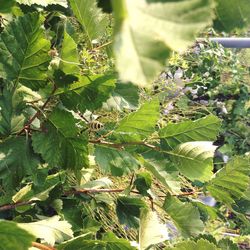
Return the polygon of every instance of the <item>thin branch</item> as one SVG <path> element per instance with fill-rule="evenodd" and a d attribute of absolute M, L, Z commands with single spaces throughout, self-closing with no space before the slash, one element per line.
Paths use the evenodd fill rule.
<path fill-rule="evenodd" d="M 32 242 L 32 246 L 37 248 L 41 250 L 55 250 L 57 249 L 51 246 L 49 246 L 36 242 Z"/>
<path fill-rule="evenodd" d="M 97 47 L 92 49 L 92 51 L 95 51 L 103 48 L 111 44 L 112 44 L 113 41 L 109 41 L 109 42 L 103 44 Z"/>
<path fill-rule="evenodd" d="M 42 112 L 46 107 L 50 101 L 56 90 L 57 89 L 55 85 L 54 85 L 53 89 L 50 95 L 47 99 L 46 101 L 41 108 L 41 109 L 38 110 L 28 121 L 25 125 L 17 134 L 18 135 L 19 135 L 26 131 L 27 130 L 29 130 L 30 126 L 35 119 L 40 116 Z"/>
<path fill-rule="evenodd" d="M 2 206 L 0 206 L 0 212 L 3 211 L 14 209 L 17 207 L 21 206 L 30 205 L 36 202 L 37 201 L 26 201 L 22 202 L 19 202 L 11 204 L 7 204 Z"/>

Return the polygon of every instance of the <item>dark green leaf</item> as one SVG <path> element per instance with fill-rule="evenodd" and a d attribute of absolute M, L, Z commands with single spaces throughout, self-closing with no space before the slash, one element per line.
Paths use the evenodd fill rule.
<path fill-rule="evenodd" d="M 0 73 L 2 77 L 16 83 L 20 83 L 35 90 L 39 89 L 41 87 L 45 86 L 47 77 L 46 74 L 47 69 L 50 59 L 48 53 L 50 49 L 50 45 L 49 41 L 45 39 L 44 31 L 42 25 L 44 18 L 37 13 L 32 13 L 21 17 L 10 23 L 1 34 L 0 39 Z"/>
<path fill-rule="evenodd" d="M 71 169 L 76 172 L 80 170 L 88 165 L 88 155 L 87 140 L 87 136 L 83 134 L 79 134 L 79 129 L 76 125 L 77 121 L 70 112 L 63 110 L 58 109 L 54 109 L 54 110 L 49 117 L 48 121 L 44 125 L 43 132 L 37 132 L 32 134 L 32 144 L 36 152 L 41 154 L 44 160 L 52 166 L 60 166 L 66 169 Z"/>
<path fill-rule="evenodd" d="M 147 172 L 142 172 L 136 175 L 136 180 L 135 178 L 134 184 L 136 188 L 140 193 L 141 194 L 145 196 L 147 196 L 149 195 L 147 191 L 150 189 L 152 183 L 152 179 L 151 175 Z"/>
<path fill-rule="evenodd" d="M 219 132 L 220 126 L 220 119 L 212 115 L 208 116 L 195 121 L 186 121 L 179 123 L 174 124 L 170 124 L 165 127 L 159 131 L 159 135 L 161 139 L 161 144 L 163 148 L 167 150 L 175 148 L 179 144 L 187 142 L 196 141 L 214 141 Z"/>
<path fill-rule="evenodd" d="M 117 140 L 123 142 L 134 141 L 132 142 L 141 141 L 149 136 L 154 132 L 156 123 L 158 121 L 159 117 L 159 102 L 157 98 L 153 99 L 153 100 L 142 105 L 140 109 L 130 114 L 123 119 L 121 121 L 118 126 L 114 131 L 111 136 L 115 138 Z"/>
<path fill-rule="evenodd" d="M 197 235 L 203 231 L 204 227 L 204 225 L 200 219 L 200 215 L 197 208 L 195 208 L 192 204 L 188 203 L 184 203 L 182 202 L 178 199 L 170 195 L 168 195 L 165 200 L 163 207 L 164 209 L 172 219 L 176 226 L 180 231 L 183 236 L 186 237 Z"/>
<path fill-rule="evenodd" d="M 137 228 L 139 225 L 140 210 L 141 208 L 145 208 L 147 207 L 143 200 L 139 198 L 131 197 L 121 197 L 123 196 L 119 197 L 118 196 L 116 210 L 119 221 L 121 224 L 125 224 L 129 226 L 129 227 L 133 227 Z"/>
<path fill-rule="evenodd" d="M 13 0 L 6 0 L 8 1 L 4 0 L 0 0 L 0 13 L 7 13 L 11 11 L 11 7 L 13 7 L 15 3 L 15 1 Z"/>
<path fill-rule="evenodd" d="M 115 176 L 120 176 L 124 174 L 124 173 L 128 173 L 135 170 L 139 168 L 139 163 L 129 152 L 122 150 L 111 148 L 100 146 L 96 146 L 95 149 L 95 158 L 96 162 L 101 168 L 105 173 L 110 173 Z"/>
<path fill-rule="evenodd" d="M 221 201 L 227 204 L 235 203 L 235 199 L 240 199 L 244 193 L 247 189 L 249 184 L 249 178 L 250 168 L 249 170 L 250 163 L 249 158 L 239 156 L 234 158 L 229 162 L 228 162 L 226 166 L 216 173 L 215 177 L 207 184 L 207 189 L 216 200 Z"/>
<path fill-rule="evenodd" d="M 223 238 L 225 239 L 221 239 L 218 243 L 218 247 L 219 247 L 223 250 L 239 250 L 238 246 L 229 239 L 227 238 Z"/>
<path fill-rule="evenodd" d="M 35 241 L 35 236 L 29 233 L 25 230 L 21 228 L 15 223 L 8 221 L 0 221 L 0 236 L 1 246 L 0 248 L 3 250 L 12 250 L 16 249 L 21 250 L 27 250 L 30 246 L 31 248 L 32 241 Z"/>

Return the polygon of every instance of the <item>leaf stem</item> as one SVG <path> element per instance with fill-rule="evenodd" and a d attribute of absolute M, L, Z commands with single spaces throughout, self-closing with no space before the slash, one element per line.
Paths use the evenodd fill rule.
<path fill-rule="evenodd" d="M 37 248 L 41 250 L 55 250 L 57 249 L 51 246 L 49 246 L 36 242 L 32 242 L 32 246 Z"/>

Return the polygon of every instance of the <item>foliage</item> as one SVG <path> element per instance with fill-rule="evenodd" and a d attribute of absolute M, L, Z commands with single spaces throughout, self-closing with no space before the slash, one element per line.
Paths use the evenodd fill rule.
<path fill-rule="evenodd" d="M 248 68 L 241 65 L 235 54 L 209 42 L 200 42 L 188 50 L 198 33 L 209 27 L 217 30 L 232 31 L 247 28 L 249 23 L 249 8 L 245 0 L 240 0 L 237 7 L 233 1 L 209 0 L 137 0 L 102 1 L 90 0 L 56 0 L 52 1 L 26 0 L 0 1 L 0 211 L 0 238 L 5 249 L 133 249 L 165 248 L 170 249 L 236 249 L 249 235 L 249 210 L 245 208 L 249 202 L 249 169 L 248 136 L 249 87 L 245 82 Z M 238 240 L 220 239 L 232 232 L 243 237 Z M 231 157 L 230 161 L 217 162 L 216 156 Z M 238 23 L 231 19 L 238 17 Z M 216 228 L 223 228 L 218 234 Z"/>

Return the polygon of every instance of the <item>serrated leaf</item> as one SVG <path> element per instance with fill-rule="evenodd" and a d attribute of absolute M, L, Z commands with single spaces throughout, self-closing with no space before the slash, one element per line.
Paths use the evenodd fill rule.
<path fill-rule="evenodd" d="M 5 87 L 2 92 L 2 94 L 0 91 L 0 135 L 3 136 L 8 136 L 8 135 L 16 133 L 22 129 L 24 125 L 25 119 L 24 115 L 19 111 L 22 111 L 24 104 L 22 101 L 14 91 Z"/>
<path fill-rule="evenodd" d="M 207 181 L 211 179 L 213 174 L 212 169 L 213 171 L 213 158 L 216 147 L 212 142 L 200 141 L 195 141 L 193 142 L 188 142 L 178 145 L 174 150 L 170 152 L 170 158 L 173 162 L 175 167 L 186 177 L 193 181 L 196 180 L 203 182 Z"/>
<path fill-rule="evenodd" d="M 94 153 L 96 162 L 105 173 L 110 173 L 115 176 L 120 176 L 124 174 L 124 173 L 128 173 L 135 170 L 139 168 L 140 164 L 129 152 L 112 148 L 101 146 L 97 145 L 99 146 L 95 146 L 95 151 Z"/>
<path fill-rule="evenodd" d="M 220 126 L 220 119 L 213 115 L 208 116 L 195 121 L 185 121 L 180 123 L 170 124 L 165 127 L 159 131 L 159 135 L 161 139 L 161 144 L 164 148 L 169 150 L 175 148 L 179 144 L 187 142 L 196 141 L 214 141 L 219 132 Z"/>
<path fill-rule="evenodd" d="M 167 229 L 166 225 L 165 225 L 161 223 L 157 214 L 155 211 L 151 211 L 147 209 L 142 209 L 141 212 L 140 219 L 139 240 L 139 249 L 142 250 L 146 249 L 150 246 L 170 239 Z"/>
<path fill-rule="evenodd" d="M 159 102 L 157 98 L 153 99 L 153 100 L 142 105 L 139 110 L 136 111 L 131 113 L 127 116 L 121 120 L 118 126 L 113 132 L 111 136 L 117 140 L 118 141 L 123 142 L 127 142 L 131 141 L 135 142 L 137 141 L 141 141 L 149 136 L 154 132 L 156 123 L 158 121 L 159 117 Z"/>
<path fill-rule="evenodd" d="M 142 154 L 144 160 L 143 165 L 146 169 L 152 173 L 157 179 L 159 181 L 171 192 L 174 194 L 177 194 L 181 192 L 180 179 L 179 181 L 178 176 L 179 172 L 177 170 L 172 167 L 170 163 L 162 153 L 151 150 L 148 150 L 148 151 Z"/>
<path fill-rule="evenodd" d="M 121 224 L 125 224 L 129 226 L 129 227 L 133 227 L 137 228 L 139 225 L 140 210 L 141 208 L 145 208 L 147 207 L 145 202 L 142 199 L 133 197 L 128 197 L 122 196 L 117 198 L 117 202 L 116 211 L 119 221 Z"/>
<path fill-rule="evenodd" d="M 61 59 L 59 68 L 66 74 L 79 74 L 80 69 L 79 68 L 79 62 L 77 49 L 77 45 L 71 36 L 65 31 L 64 34 L 64 40 L 63 38 L 61 53 L 60 57 Z"/>
<path fill-rule="evenodd" d="M 8 221 L 5 221 L 1 220 L 0 223 L 0 233 L 1 249 L 8 250 L 12 250 L 16 249 L 21 250 L 27 250 L 30 246 L 31 248 L 32 241 L 35 241 L 35 237 L 31 234 L 25 230 L 19 227 L 16 223 Z"/>
<path fill-rule="evenodd" d="M 173 221 L 176 226 L 184 237 L 194 236 L 199 234 L 203 231 L 204 227 L 204 225 L 200 219 L 200 215 L 197 208 L 195 208 L 192 204 L 188 203 L 184 203 L 182 202 L 178 199 L 170 195 L 168 195 L 165 200 L 163 207 L 165 211 L 166 211 Z"/>
<path fill-rule="evenodd" d="M 58 246 L 58 250 L 70 250 L 72 249 L 77 250 L 115 250 L 119 249 L 124 250 L 135 250 L 135 248 L 130 245 L 129 241 L 119 238 L 115 237 L 112 233 L 108 233 L 106 237 L 105 236 L 103 240 L 90 240 L 86 239 L 86 236 L 79 236 L 71 240 L 65 242 Z"/>
<path fill-rule="evenodd" d="M 110 98 L 103 104 L 103 108 L 107 110 L 116 110 L 121 111 L 125 109 L 134 110 L 138 108 L 139 102 L 139 91 L 138 87 L 130 83 L 125 84 L 123 83 L 117 83 L 116 87 L 112 93 Z"/>
<path fill-rule="evenodd" d="M 107 25 L 108 25 L 108 20 L 107 16 L 102 13 L 101 9 L 98 8 L 96 0 L 70 0 L 70 4 L 74 14 L 83 27 L 87 36 L 87 38 L 90 48 L 92 45 L 92 40 L 100 38 L 105 34 Z"/>
<path fill-rule="evenodd" d="M 76 172 L 80 170 L 88 165 L 88 155 L 87 140 L 87 136 L 83 134 L 78 134 L 77 121 L 70 112 L 63 110 L 55 109 L 50 115 L 47 122 L 44 125 L 43 132 L 37 132 L 32 134 L 32 144 L 35 151 L 36 152 L 42 155 L 43 159 L 52 166 L 60 166 L 65 169 L 71 169 Z"/>
<path fill-rule="evenodd" d="M 228 162 L 226 166 L 216 173 L 215 177 L 207 184 L 207 189 L 216 200 L 221 201 L 227 204 L 232 204 L 243 196 L 245 191 L 247 190 L 249 184 L 250 162 L 248 158 L 238 156 L 233 158 L 232 160 Z"/>
<path fill-rule="evenodd" d="M 5 79 L 12 81 L 16 83 L 20 83 L 34 90 L 36 90 L 46 85 L 46 73 L 50 58 L 48 54 L 50 47 L 49 41 L 45 39 L 44 31 L 42 26 L 44 18 L 37 13 L 32 13 L 17 18 L 16 20 L 10 23 L 0 35 L 0 75 Z"/>
<path fill-rule="evenodd" d="M 247 0 L 240 0 L 236 1 L 232 0 L 215 0 L 216 4 L 216 8 L 215 10 L 217 18 L 214 22 L 214 25 L 218 30 L 223 31 L 229 32 L 235 29 L 238 29 L 249 28 L 250 24 L 250 19 L 249 15 L 250 11 L 249 1 Z"/>
<path fill-rule="evenodd" d="M 176 1 L 154 0 L 147 1 L 147 0 L 127 0 L 122 2 L 118 1 L 112 1 L 116 23 L 116 31 L 114 43 L 114 48 L 116 59 L 116 65 L 121 79 L 125 82 L 132 82 L 141 86 L 145 86 L 152 82 L 157 75 L 163 70 L 167 59 L 170 55 L 172 50 L 180 51 L 186 49 L 194 39 L 196 33 L 203 29 L 212 21 L 213 15 L 212 11 L 213 5 L 213 1 L 209 0 L 182 0 Z"/>
<path fill-rule="evenodd" d="M 234 242 L 227 238 L 223 238 L 225 239 L 221 239 L 218 243 L 218 247 L 219 247 L 224 250 L 239 250 L 239 247 Z"/>
<path fill-rule="evenodd" d="M 152 183 L 152 179 L 151 175 L 147 172 L 141 172 L 136 175 L 136 180 L 135 178 L 134 184 L 136 188 L 139 192 L 141 194 L 145 196 L 147 196 L 149 195 L 147 191 L 150 189 Z"/>
<path fill-rule="evenodd" d="M 32 4 L 40 5 L 45 7 L 49 5 L 60 5 L 66 8 L 68 7 L 67 0 L 16 0 L 18 3 L 28 5 L 34 5 Z"/>
<path fill-rule="evenodd" d="M 15 187 L 20 184 L 20 182 L 25 175 L 32 174 L 36 169 L 39 163 L 31 148 L 30 141 L 23 137 L 10 138 L 0 143 L 0 178 L 5 184 L 5 182 Z"/>
<path fill-rule="evenodd" d="M 108 75 L 98 75 L 86 77 L 79 77 L 79 82 L 74 83 L 70 85 L 64 89 L 59 89 L 55 94 L 60 94 L 60 98 L 66 108 L 71 109 L 77 111 L 79 110 L 84 113 L 87 109 L 91 111 L 102 107 L 103 102 L 107 100 L 115 87 L 116 81 L 116 77 L 113 75 L 106 74 Z"/>
<path fill-rule="evenodd" d="M 170 249 L 177 250 L 198 250 L 196 249 L 203 250 L 221 250 L 221 249 L 217 247 L 212 243 L 206 240 L 202 239 L 201 239 L 196 242 L 194 241 L 185 241 L 178 244 L 174 247 L 169 247 L 165 249 L 168 250 L 172 250 Z"/>
<path fill-rule="evenodd" d="M 60 217 L 58 216 L 54 216 L 49 218 L 35 222 L 27 223 L 18 223 L 18 226 L 29 232 L 37 238 L 44 240 L 47 243 L 52 246 L 56 243 L 54 242 L 60 243 L 73 237 L 73 232 L 71 229 L 71 225 L 66 221 L 60 221 Z"/>
<path fill-rule="evenodd" d="M 30 201 L 34 200 L 42 201 L 46 200 L 49 196 L 50 191 L 60 183 L 62 182 L 63 177 L 63 173 L 60 173 L 60 172 L 53 175 L 49 175 L 45 180 L 45 181 L 42 186 L 37 186 L 33 184 L 29 184 L 25 186 L 16 193 L 12 198 L 13 202 L 18 203 L 16 202 L 25 201 Z"/>

